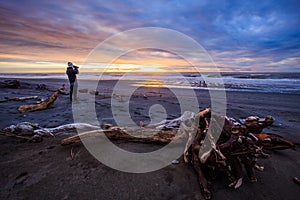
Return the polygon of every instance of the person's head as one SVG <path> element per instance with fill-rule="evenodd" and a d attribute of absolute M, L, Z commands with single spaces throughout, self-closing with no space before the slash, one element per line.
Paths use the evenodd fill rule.
<path fill-rule="evenodd" d="M 73 67 L 73 66 L 72 62 L 68 62 L 68 67 Z"/>

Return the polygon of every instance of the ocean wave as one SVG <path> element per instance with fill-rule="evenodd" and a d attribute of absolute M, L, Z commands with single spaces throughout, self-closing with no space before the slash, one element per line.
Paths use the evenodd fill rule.
<path fill-rule="evenodd" d="M 220 83 L 219 74 L 213 73 L 209 73 L 201 74 L 201 76 L 187 76 L 188 72 L 181 77 L 176 74 L 169 73 L 162 75 L 158 74 L 154 75 L 137 74 L 133 74 L 123 77 L 123 73 L 110 73 L 102 74 L 101 78 L 99 74 L 87 73 L 89 74 L 81 74 L 77 77 L 81 80 L 93 80 L 97 81 L 114 80 L 131 81 L 135 86 L 158 87 L 181 88 L 185 89 L 206 90 L 223 90 L 223 84 L 219 84 L 223 81 L 226 92 L 227 91 L 256 92 L 279 93 L 296 94 L 300 94 L 300 73 L 222 73 L 222 80 Z M 61 73 L 62 74 L 0 74 L 0 78 L 5 78 L 46 79 L 67 79 L 66 75 Z M 203 87 L 203 81 L 205 80 L 209 87 Z M 202 82 L 202 86 L 201 88 L 200 82 Z"/>

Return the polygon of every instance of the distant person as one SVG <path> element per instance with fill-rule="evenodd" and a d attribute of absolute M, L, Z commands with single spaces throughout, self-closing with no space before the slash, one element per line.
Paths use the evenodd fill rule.
<path fill-rule="evenodd" d="M 76 80 L 76 76 L 79 72 L 78 69 L 79 67 L 72 64 L 72 62 L 68 62 L 68 66 L 66 72 L 66 73 L 68 76 L 69 81 L 70 85 L 70 101 L 72 102 L 74 96 L 74 99 L 76 102 L 77 98 L 77 91 L 78 85 Z"/>

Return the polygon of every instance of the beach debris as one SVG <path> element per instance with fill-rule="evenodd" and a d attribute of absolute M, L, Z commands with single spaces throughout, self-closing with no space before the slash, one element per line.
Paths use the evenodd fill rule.
<path fill-rule="evenodd" d="M 83 140 L 96 138 L 107 137 L 108 139 L 117 140 L 123 140 L 131 142 L 149 143 L 166 144 L 176 140 L 180 138 L 180 137 L 176 135 L 176 131 L 161 131 L 157 133 L 157 130 L 151 129 L 145 129 L 141 130 L 140 128 L 116 127 L 111 127 L 110 129 L 104 130 L 98 129 L 100 130 L 95 130 L 86 132 L 73 136 L 66 138 L 61 141 L 61 145 L 69 145 L 75 143 L 81 142 Z"/>
<path fill-rule="evenodd" d="M 113 127 L 113 124 L 105 123 L 106 124 L 102 124 L 101 127 L 101 128 L 105 129 L 109 129 L 109 128 Z"/>
<path fill-rule="evenodd" d="M 143 127 L 144 126 L 144 122 L 142 121 L 140 121 L 139 124 L 140 127 Z M 136 111 L 135 114 L 137 113 Z"/>
<path fill-rule="evenodd" d="M 45 128 L 41 127 L 37 124 L 32 123 L 28 122 L 23 122 L 16 125 L 11 125 L 1 130 L 0 129 L 0 134 L 3 135 L 10 137 L 14 137 L 27 140 L 27 141 L 34 142 L 40 142 L 44 139 L 42 138 L 48 136 L 55 137 L 59 135 L 72 135 L 76 134 L 76 130 L 87 131 L 98 129 L 100 129 L 97 127 L 89 124 L 83 123 L 75 123 L 63 125 L 57 127 L 51 128 Z"/>
<path fill-rule="evenodd" d="M 300 179 L 298 177 L 294 177 L 293 180 L 294 182 L 300 185 Z"/>
<path fill-rule="evenodd" d="M 36 88 L 38 90 L 48 90 L 47 86 L 45 85 L 47 84 L 38 84 Z"/>
<path fill-rule="evenodd" d="M 31 135 L 36 137 L 39 136 L 56 136 L 62 134 L 68 135 L 69 134 L 74 134 L 75 130 L 87 131 L 99 129 L 99 127 L 95 126 L 85 123 L 74 123 L 63 125 L 57 127 L 51 128 L 45 128 L 41 127 L 37 124 L 32 123 L 28 122 L 22 122 L 16 125 L 11 125 L 3 129 L 5 132 L 14 134 L 19 136 L 22 135 Z"/>
<path fill-rule="evenodd" d="M 18 135 L 13 133 L 7 132 L 3 130 L 0 130 L 0 135 L 6 136 L 9 137 L 13 137 L 26 140 L 27 141 L 35 142 L 36 140 L 35 138 L 23 136 Z"/>
<path fill-rule="evenodd" d="M 83 93 L 88 93 L 88 89 L 86 88 L 82 89 L 79 89 L 78 92 Z"/>
<path fill-rule="evenodd" d="M 14 182 L 15 185 L 23 184 L 27 179 L 29 175 L 28 176 L 28 172 L 23 172 L 17 176 L 15 180 L 15 184 Z"/>
<path fill-rule="evenodd" d="M 73 151 L 73 146 L 70 151 L 70 156 L 72 161 L 74 159 L 75 155 Z"/>
<path fill-rule="evenodd" d="M 259 158 L 265 159 L 270 158 L 270 154 L 264 152 L 265 149 L 281 149 L 294 148 L 295 144 L 276 135 L 262 132 L 264 128 L 273 124 L 274 118 L 270 116 L 263 118 L 250 116 L 241 123 L 233 118 L 225 116 L 212 115 L 210 109 L 206 108 L 197 113 L 190 112 L 186 112 L 180 117 L 173 120 L 163 120 L 162 122 L 141 127 L 124 127 L 114 126 L 111 124 L 102 126 L 103 129 L 89 124 L 82 123 L 68 124 L 53 128 L 43 128 L 31 123 L 22 123 L 5 128 L 1 133 L 5 132 L 8 136 L 25 137 L 21 135 L 30 133 L 33 135 L 28 140 L 38 141 L 44 136 L 55 136 L 65 133 L 75 134 L 75 129 L 82 129 L 81 133 L 61 140 L 61 145 L 68 145 L 84 141 L 91 141 L 95 142 L 96 138 L 101 140 L 105 137 L 112 140 L 123 140 L 133 142 L 164 144 L 172 142 L 177 142 L 185 145 L 184 156 L 184 162 L 191 164 L 195 171 L 199 181 L 201 191 L 205 199 L 211 199 L 212 193 L 211 194 L 209 183 L 216 174 L 222 174 L 227 177 L 230 187 L 236 189 L 242 186 L 244 174 L 243 165 L 251 183 L 257 182 L 254 170 L 263 171 L 264 167 L 257 164 Z M 215 133 L 221 131 L 220 137 L 216 140 L 214 137 Z M 295 183 L 300 184 L 299 178 L 295 177 L 292 179 Z M 75 155 L 72 148 L 70 154 L 72 160 Z M 173 160 L 171 164 L 178 164 L 179 160 Z M 214 126 L 210 126 L 213 122 Z"/>
<path fill-rule="evenodd" d="M 254 170 L 255 169 L 261 172 L 264 171 L 264 166 L 260 165 L 256 163 L 254 166 Z"/>
<path fill-rule="evenodd" d="M 61 141 L 61 145 L 67 145 L 79 142 L 83 139 L 99 137 L 105 136 L 110 139 L 115 140 L 123 140 L 132 142 L 151 143 L 166 144 L 172 142 L 180 142 L 185 139 L 188 134 L 190 138 L 190 134 L 194 132 L 191 130 L 195 128 L 191 125 L 195 124 L 190 122 L 194 120 L 195 114 L 191 112 L 187 111 L 181 117 L 174 120 L 169 120 L 161 122 L 162 123 L 153 124 L 148 127 L 137 127 L 133 128 L 129 127 L 123 127 L 113 126 L 109 125 L 105 130 L 97 129 L 99 130 L 88 131 L 65 139 Z M 182 126 L 178 127 L 183 120 Z M 170 128 L 172 124 L 174 128 Z"/>
<path fill-rule="evenodd" d="M 33 100 L 42 101 L 40 100 L 42 99 L 37 96 L 28 96 L 24 97 L 19 97 L 11 98 L 5 97 L 5 98 L 4 100 L 0 100 L 0 103 L 4 102 L 13 101 L 20 101 Z"/>
<path fill-rule="evenodd" d="M 10 126 L 3 129 L 5 131 L 19 135 L 32 135 L 34 134 L 34 130 L 36 129 L 40 129 L 39 125 L 37 124 L 32 123 L 28 122 L 22 122 L 16 125 L 10 125 Z"/>
<path fill-rule="evenodd" d="M 148 128 L 154 127 L 155 128 L 158 130 L 163 130 L 178 129 L 176 130 L 180 129 L 181 124 L 182 125 L 189 124 L 188 126 L 193 125 L 194 123 L 194 118 L 197 117 L 194 112 L 189 111 L 185 111 L 182 116 L 179 117 L 172 120 L 164 120 L 160 122 L 147 125 Z M 185 123 L 182 123 L 183 122 Z"/>
<path fill-rule="evenodd" d="M 264 149 L 277 150 L 291 149 L 295 149 L 296 148 L 296 144 L 290 141 L 284 139 L 278 136 L 276 136 L 272 134 L 264 133 L 260 133 L 262 134 L 250 134 L 248 135 L 252 135 L 257 138 L 257 143 L 260 143 L 261 147 L 262 145 Z"/>
<path fill-rule="evenodd" d="M 288 141 L 277 135 L 269 133 L 262 133 L 263 129 L 273 124 L 275 120 L 272 116 L 267 116 L 264 118 L 260 118 L 256 116 L 250 116 L 245 119 L 240 119 L 241 124 L 245 125 L 246 128 L 248 132 L 248 136 L 253 140 L 256 142 L 265 149 L 282 150 L 291 148 L 293 149 L 297 146 L 292 142 Z"/>
<path fill-rule="evenodd" d="M 112 98 L 118 100 L 120 102 L 125 102 L 127 101 L 123 99 L 123 95 L 119 94 L 117 94 L 113 93 Z"/>
<path fill-rule="evenodd" d="M 181 163 L 179 161 L 175 159 L 176 160 L 171 161 L 173 162 L 171 163 L 175 165 Z"/>
<path fill-rule="evenodd" d="M 21 85 L 19 81 L 15 80 L 6 80 L 2 82 L 0 82 L 0 88 L 13 88 L 15 89 L 20 87 Z"/>
<path fill-rule="evenodd" d="M 241 187 L 243 178 L 239 178 L 239 179 L 229 184 L 228 186 L 234 188 L 235 189 L 239 189 L 237 188 Z"/>
<path fill-rule="evenodd" d="M 233 118 L 225 116 L 212 115 L 209 109 L 206 109 L 194 115 L 200 119 L 194 121 L 199 121 L 199 126 L 197 133 L 187 151 L 184 152 L 184 160 L 192 165 L 198 177 L 202 193 L 205 199 L 210 199 L 211 195 L 209 188 L 208 181 L 213 174 L 223 173 L 228 179 L 230 183 L 229 186 L 235 189 L 241 187 L 243 180 L 243 164 L 251 183 L 257 182 L 257 178 L 255 177 L 254 168 L 263 172 L 264 167 L 257 164 L 257 158 L 268 158 L 271 156 L 263 151 L 266 149 L 281 149 L 294 148 L 295 144 L 276 135 L 261 133 L 264 128 L 273 124 L 274 118 L 270 116 L 263 118 L 249 116 L 242 124 Z M 212 137 L 216 132 L 221 130 L 221 134 L 217 141 Z M 218 126 L 218 123 L 223 121 L 222 128 Z M 213 121 L 215 125 L 210 127 L 210 126 Z"/>
<path fill-rule="evenodd" d="M 58 89 L 59 93 L 59 94 L 68 95 L 69 95 L 69 93 L 65 85 L 66 84 L 62 84 L 62 86 Z"/>
<path fill-rule="evenodd" d="M 18 109 L 19 112 L 23 113 L 30 112 L 34 111 L 47 109 L 52 105 L 59 95 L 59 93 L 57 90 L 52 96 L 38 104 L 25 105 L 21 105 Z"/>
<path fill-rule="evenodd" d="M 128 127 L 108 126 L 108 129 L 102 130 L 100 129 L 81 133 L 81 134 L 70 137 L 63 140 L 61 142 L 62 145 L 66 145 L 75 143 L 79 142 L 83 139 L 106 136 L 108 138 L 114 140 L 123 140 L 133 142 L 149 143 L 166 144 L 172 142 L 182 142 L 186 143 L 185 140 L 187 135 L 192 134 L 191 128 L 192 130 L 195 127 L 188 126 L 194 124 L 189 121 L 193 119 L 194 114 L 188 111 L 183 114 L 183 116 L 175 120 L 176 123 L 170 122 L 173 120 L 165 121 L 169 123 L 168 124 L 167 128 L 164 128 L 163 123 L 158 123 L 159 127 L 158 129 L 154 124 L 148 127 Z M 179 128 L 170 129 L 170 124 L 174 124 L 178 126 L 179 120 L 183 120 L 182 126 Z"/>
<path fill-rule="evenodd" d="M 58 89 L 52 88 L 48 88 L 46 84 L 37 84 L 36 89 L 39 90 L 44 90 L 52 92 L 54 92 L 58 91 L 60 93 L 58 94 L 68 95 L 69 93 L 65 85 L 66 84 L 62 84 L 62 86 Z"/>
<path fill-rule="evenodd" d="M 92 90 L 88 92 L 92 95 L 99 95 L 99 91 L 93 90 Z"/>
<path fill-rule="evenodd" d="M 60 144 L 63 145 L 67 145 L 76 143 L 81 142 L 81 139 L 89 138 L 99 136 L 99 134 L 102 134 L 107 131 L 110 132 L 109 130 L 98 130 L 100 131 L 92 132 L 93 131 L 80 134 L 66 138 L 62 140 Z"/>

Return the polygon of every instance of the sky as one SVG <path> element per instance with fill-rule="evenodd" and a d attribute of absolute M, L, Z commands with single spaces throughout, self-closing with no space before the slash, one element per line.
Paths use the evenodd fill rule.
<path fill-rule="evenodd" d="M 232 0 L 228 1 L 214 0 L 164 0 L 141 1 L 133 0 L 108 0 L 66 1 L 48 0 L 39 1 L 33 0 L 0 0 L 0 73 L 15 73 L 38 72 L 46 73 L 59 72 L 64 72 L 68 61 L 80 66 L 84 64 L 92 50 L 99 44 L 114 35 L 127 30 L 146 27 L 159 27 L 174 30 L 186 35 L 201 45 L 208 53 L 220 71 L 246 72 L 300 72 L 300 0 L 254 0 L 248 1 Z M 139 49 L 126 53 L 114 61 L 110 71 L 128 71 L 135 69 L 142 71 L 166 71 L 171 68 L 180 71 L 187 71 L 192 70 L 189 62 L 178 55 L 165 49 L 156 49 Z M 109 50 L 97 58 L 99 62 L 108 58 L 123 45 L 116 42 Z M 199 68 L 205 71 L 214 71 L 210 64 L 198 59 Z M 166 42 L 163 37 L 157 39 L 157 44 Z M 193 54 L 194 58 L 197 59 L 197 54 Z"/>

